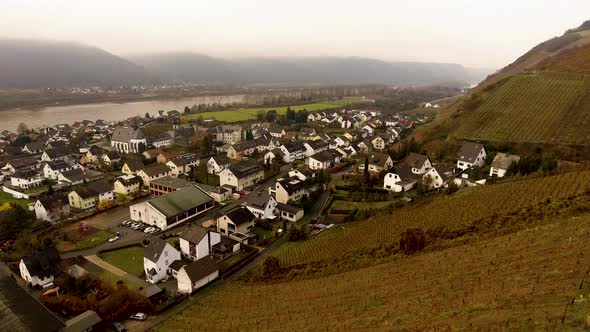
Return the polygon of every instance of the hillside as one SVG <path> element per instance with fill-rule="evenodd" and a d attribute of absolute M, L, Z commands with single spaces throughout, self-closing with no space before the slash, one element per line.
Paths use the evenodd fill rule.
<path fill-rule="evenodd" d="M 268 58 L 260 57 L 225 59 L 211 57 L 199 54 L 187 53 L 170 53 L 129 57 L 135 62 L 157 74 L 178 81 L 281 85 L 312 84 L 365 84 L 374 83 L 408 85 L 427 85 L 453 82 L 468 83 L 483 78 L 480 70 L 468 70 L 461 65 L 453 64 L 398 62 L 389 62 L 373 59 L 354 57 L 286 57 Z"/>
<path fill-rule="evenodd" d="M 496 142 L 519 143 L 542 143 L 585 146 L 590 145 L 590 137 L 588 129 L 590 121 L 590 41 L 589 21 L 578 28 L 569 30 L 563 35 L 549 40 L 538 45 L 499 72 L 489 77 L 477 87 L 461 102 L 454 106 L 457 112 L 454 116 L 455 122 L 451 129 L 453 138 Z"/>
<path fill-rule="evenodd" d="M 491 239 L 434 252 L 402 258 L 392 262 L 354 271 L 318 278 L 269 284 L 253 284 L 237 282 L 227 282 L 193 306 L 156 327 L 155 331 L 173 331 L 185 329 L 188 325 L 195 330 L 273 330 L 292 331 L 315 330 L 538 330 L 583 330 L 590 303 L 577 300 L 564 315 L 566 305 L 581 294 L 587 295 L 590 287 L 584 280 L 590 260 L 584 249 L 590 230 L 590 215 L 585 214 L 576 218 L 554 220 L 550 224 Z"/>
<path fill-rule="evenodd" d="M 151 75 L 144 69 L 124 59 L 100 49 L 73 43 L 26 40 L 0 40 L 0 88 L 25 88 L 83 86 L 106 86 L 147 82 L 151 81 Z"/>

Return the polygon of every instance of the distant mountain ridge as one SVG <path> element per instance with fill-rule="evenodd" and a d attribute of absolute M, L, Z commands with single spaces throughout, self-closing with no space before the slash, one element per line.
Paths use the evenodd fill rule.
<path fill-rule="evenodd" d="M 357 57 L 258 57 L 231 59 L 218 58 L 196 53 L 183 52 L 135 56 L 124 58 L 98 48 L 75 43 L 32 40 L 0 39 L 0 88 L 25 88 L 87 86 L 109 86 L 151 83 L 162 83 L 177 82 L 200 83 L 294 85 L 327 84 L 380 84 L 403 85 L 428 85 L 448 83 L 458 83 L 465 84 L 478 81 L 483 78 L 481 72 L 476 70 L 469 70 L 458 64 L 406 62 L 388 62 L 374 59 Z"/>
<path fill-rule="evenodd" d="M 215 58 L 199 54 L 179 53 L 170 53 L 130 57 L 132 61 L 159 75 L 174 79 L 195 82 L 209 82 L 213 81 L 227 83 L 258 84 L 369 84 L 424 85 L 454 82 L 467 83 L 483 78 L 480 73 L 469 71 L 461 65 L 453 64 L 406 62 L 387 62 L 375 59 L 356 57 L 257 57 L 233 59 L 227 59 Z"/>

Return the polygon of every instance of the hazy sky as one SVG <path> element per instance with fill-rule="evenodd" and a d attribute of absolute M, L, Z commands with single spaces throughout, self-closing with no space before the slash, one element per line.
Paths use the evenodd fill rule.
<path fill-rule="evenodd" d="M 100 47 L 116 54 L 175 51 L 192 51 L 218 56 L 308 56 L 325 55 L 374 57 L 386 60 L 403 60 L 459 63 L 470 66 L 494 68 L 504 66 L 538 43 L 557 35 L 590 19 L 590 0 L 368 0 L 194 0 L 190 1 L 106 0 L 0 0 L 0 37 L 19 38 L 35 38 L 77 41 Z"/>

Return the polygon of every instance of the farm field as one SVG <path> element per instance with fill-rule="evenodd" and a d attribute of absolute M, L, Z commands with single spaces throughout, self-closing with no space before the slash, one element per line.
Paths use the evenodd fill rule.
<path fill-rule="evenodd" d="M 182 121 L 185 122 L 199 118 L 206 119 L 214 119 L 218 121 L 231 122 L 235 122 L 251 120 L 255 120 L 260 112 L 264 112 L 265 113 L 272 110 L 276 110 L 278 114 L 285 115 L 287 110 L 287 106 L 282 107 L 249 108 L 243 108 L 232 110 L 213 112 L 207 112 L 182 116 Z M 290 106 L 291 109 L 297 111 L 305 109 L 311 112 L 347 106 L 353 103 L 362 101 L 362 98 L 342 98 L 344 99 L 309 104 Z"/>
<path fill-rule="evenodd" d="M 388 201 L 366 202 L 359 202 L 340 200 L 334 200 L 330 208 L 332 210 L 344 210 L 367 209 L 380 209 L 389 207 L 392 203 L 392 201 Z"/>
<path fill-rule="evenodd" d="M 391 214 L 372 217 L 367 220 L 339 225 L 311 239 L 301 242 L 291 242 L 283 246 L 274 254 L 284 266 L 340 257 L 344 254 L 358 250 L 378 247 L 397 243 L 402 232 L 408 228 L 419 227 L 425 230 L 437 227 L 444 227 L 451 230 L 494 215 L 517 211 L 522 208 L 554 198 L 574 196 L 586 192 L 590 187 L 590 171 L 568 173 L 547 177 L 528 179 L 500 184 L 471 188 L 466 191 L 460 191 L 451 196 L 444 196 L 429 203 L 396 209 Z"/>
<path fill-rule="evenodd" d="M 565 74 L 543 73 L 532 75 L 515 75 L 495 90 L 483 95 L 483 102 L 476 110 L 464 114 L 462 124 L 455 133 L 456 138 L 490 141 L 564 144 L 579 145 L 590 145 L 590 132 L 588 128 L 590 124 L 590 76 L 585 76 L 578 74 Z"/>
<path fill-rule="evenodd" d="M 585 297 L 590 288 L 588 279 L 583 284 L 583 290 L 578 290 L 590 263 L 590 257 L 586 252 L 587 239 L 590 235 L 590 215 L 554 221 L 544 226 L 527 229 L 519 232 L 448 249 L 402 258 L 390 263 L 324 277 L 270 284 L 235 282 L 226 283 L 188 309 L 155 327 L 155 331 L 175 331 L 185 329 L 227 331 L 243 330 L 320 331 L 413 330 L 583 330 L 590 307 L 590 301 L 577 301 L 570 305 L 564 317 L 565 305 L 583 293 Z"/>

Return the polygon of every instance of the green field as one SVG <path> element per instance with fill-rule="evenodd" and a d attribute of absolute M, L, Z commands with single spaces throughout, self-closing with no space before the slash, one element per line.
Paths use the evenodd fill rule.
<path fill-rule="evenodd" d="M 280 114 L 285 115 L 288 106 L 282 107 L 249 108 L 241 108 L 232 110 L 213 112 L 207 112 L 196 114 L 187 115 L 182 117 L 182 122 L 188 122 L 191 120 L 197 120 L 198 118 L 207 119 L 214 119 L 218 121 L 233 122 L 252 120 L 256 119 L 259 113 L 265 113 L 272 110 L 276 110 Z M 361 102 L 362 98 L 342 98 L 344 99 L 302 105 L 290 106 L 291 109 L 296 111 L 305 109 L 311 112 L 319 111 L 327 109 L 337 108 L 346 106 L 356 102 Z"/>
<path fill-rule="evenodd" d="M 101 258 L 112 265 L 115 266 L 128 273 L 135 276 L 140 276 L 143 272 L 143 264 L 144 248 L 137 246 L 131 247 L 117 250 L 103 253 L 101 254 Z"/>
<path fill-rule="evenodd" d="M 111 234 L 104 230 L 101 230 L 87 237 L 81 241 L 77 243 L 76 248 L 76 250 L 82 250 L 96 247 L 97 246 L 106 242 L 111 235 Z"/>
<path fill-rule="evenodd" d="M 586 30 L 584 31 L 579 32 L 577 33 L 584 37 L 590 36 L 590 30 Z"/>
<path fill-rule="evenodd" d="M 466 111 L 462 119 L 461 125 L 455 133 L 456 138 L 502 142 L 542 143 L 559 144 L 584 145 L 590 144 L 590 82 L 590 76 L 583 76 L 579 74 L 555 74 L 545 73 L 533 75 L 517 75 L 510 78 L 502 85 L 496 89 L 483 95 L 483 103 L 473 111 Z"/>
<path fill-rule="evenodd" d="M 2 191 L 0 191 L 0 206 L 4 203 L 10 203 L 22 206 L 26 209 L 28 208 L 28 204 L 32 202 L 31 201 L 24 199 L 17 199 L 15 198 L 11 195 Z"/>

